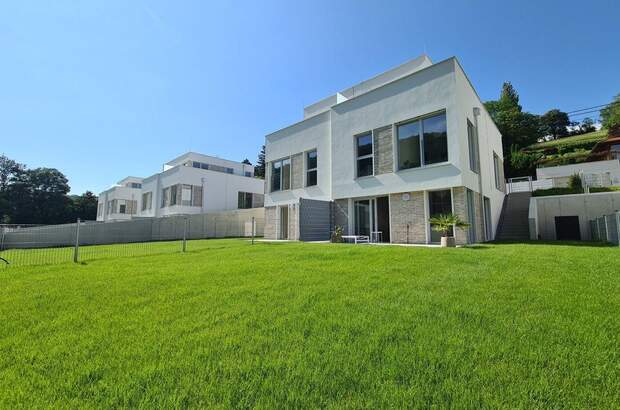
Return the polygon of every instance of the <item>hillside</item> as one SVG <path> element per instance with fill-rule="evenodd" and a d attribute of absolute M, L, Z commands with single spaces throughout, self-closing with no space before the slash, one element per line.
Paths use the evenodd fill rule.
<path fill-rule="evenodd" d="M 586 161 L 592 149 L 596 143 L 607 138 L 607 130 L 603 129 L 598 131 L 551 141 L 533 144 L 523 150 L 523 152 L 534 157 L 535 162 L 538 167 L 562 165 L 582 162 Z"/>

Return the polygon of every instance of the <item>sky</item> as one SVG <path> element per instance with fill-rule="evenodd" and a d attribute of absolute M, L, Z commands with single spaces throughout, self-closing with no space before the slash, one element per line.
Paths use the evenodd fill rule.
<path fill-rule="evenodd" d="M 541 114 L 552 108 L 571 111 L 607 103 L 620 91 L 620 1 L 600 1 L 414 1 L 212 1 L 200 0 L 166 1 L 126 0 L 52 1 L 4 0 L 0 7 L 0 152 L 30 167 L 56 167 L 68 177 L 72 193 L 79 194 L 87 190 L 99 193 L 127 175 L 146 177 L 160 171 L 163 163 L 189 150 L 240 161 L 247 158 L 254 163 L 266 134 L 302 119 L 303 107 L 425 53 L 435 62 L 456 55 L 483 101 L 497 98 L 504 80 L 513 82 L 524 110 Z"/>

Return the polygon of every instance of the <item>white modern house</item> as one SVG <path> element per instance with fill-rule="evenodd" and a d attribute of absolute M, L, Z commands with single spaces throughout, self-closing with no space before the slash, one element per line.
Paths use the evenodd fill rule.
<path fill-rule="evenodd" d="M 129 176 L 123 179 L 107 190 L 99 194 L 97 213 L 97 221 L 113 221 L 126 220 L 130 219 L 138 213 L 138 203 L 141 196 L 142 178 Z"/>
<path fill-rule="evenodd" d="M 457 243 L 480 242 L 494 238 L 505 194 L 501 136 L 456 58 L 450 58 L 434 64 L 424 55 L 402 65 L 305 107 L 303 120 L 266 136 L 267 182 L 265 200 L 265 238 L 277 239 L 326 240 L 336 226 L 342 227 L 346 235 L 368 236 L 378 241 L 398 243 L 436 243 L 441 237 L 432 230 L 428 221 L 432 215 L 451 212 L 470 222 L 472 229 L 455 232 Z"/>
<path fill-rule="evenodd" d="M 102 221 L 126 219 L 141 217 L 157 217 L 173 215 L 183 215 L 262 207 L 264 202 L 264 181 L 254 177 L 254 168 L 250 165 L 193 152 L 188 152 L 164 164 L 163 171 L 146 178 L 134 179 L 139 181 L 139 187 L 116 186 L 100 194 L 98 215 L 97 220 Z M 111 197 L 131 202 L 131 207 L 122 208 L 124 212 L 119 218 L 120 208 L 114 208 L 114 203 L 109 203 Z M 126 179 L 118 183 L 135 183 Z M 117 217 L 107 217 L 113 214 Z"/>

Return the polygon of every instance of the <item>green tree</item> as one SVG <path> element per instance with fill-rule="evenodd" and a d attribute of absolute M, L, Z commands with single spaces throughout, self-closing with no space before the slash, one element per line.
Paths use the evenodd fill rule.
<path fill-rule="evenodd" d="M 584 118 L 579 126 L 580 133 L 583 134 L 595 131 L 596 129 L 594 125 L 594 121 L 591 118 L 588 117 Z"/>
<path fill-rule="evenodd" d="M 612 102 L 604 108 L 600 110 L 600 114 L 602 126 L 610 131 L 610 135 L 616 135 L 616 133 L 620 134 L 620 94 L 617 94 Z"/>
<path fill-rule="evenodd" d="M 245 158 L 242 162 L 243 164 L 252 165 L 250 161 L 248 160 L 250 159 Z"/>
<path fill-rule="evenodd" d="M 567 136 L 569 133 L 567 127 L 571 124 L 567 113 L 563 112 L 558 109 L 551 109 L 541 117 L 541 123 L 545 131 L 555 139 L 561 138 Z"/>
<path fill-rule="evenodd" d="M 502 88 L 499 99 L 485 102 L 484 105 L 494 121 L 502 135 L 502 142 L 504 155 L 505 173 L 507 177 L 517 176 L 511 165 L 510 157 L 512 148 L 521 149 L 535 142 L 544 135 L 539 116 L 531 113 L 522 111 L 522 107 L 519 103 L 519 97 L 517 92 L 510 82 L 504 82 Z"/>
<path fill-rule="evenodd" d="M 69 222 L 72 218 L 71 200 L 67 195 L 69 188 L 67 178 L 58 170 L 51 168 L 38 168 L 21 172 L 7 187 L 9 202 L 9 219 L 11 223 L 24 223 L 51 224 Z"/>
<path fill-rule="evenodd" d="M 255 169 L 254 173 L 256 177 L 264 179 L 265 177 L 265 145 L 263 145 L 258 155 L 257 164 L 255 165 Z"/>
<path fill-rule="evenodd" d="M 97 215 L 98 198 L 91 191 L 87 191 L 83 194 L 78 196 L 74 195 L 70 197 L 72 201 L 72 215 L 71 219 L 75 221 L 78 217 L 82 220 L 95 220 Z"/>

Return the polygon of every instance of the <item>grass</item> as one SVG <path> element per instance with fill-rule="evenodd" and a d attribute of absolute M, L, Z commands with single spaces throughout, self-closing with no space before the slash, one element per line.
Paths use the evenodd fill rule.
<path fill-rule="evenodd" d="M 549 141 L 533 144 L 525 149 L 528 151 L 535 151 L 553 148 L 558 148 L 562 147 L 567 148 L 569 147 L 586 145 L 591 149 L 596 143 L 607 138 L 607 130 L 602 129 L 600 130 L 580 135 L 562 138 L 557 140 Z"/>
<path fill-rule="evenodd" d="M 243 240 L 210 240 L 198 251 L 35 267 L 0 270 L 0 407 L 154 407 L 258 407 L 267 408 L 313 407 L 351 408 L 420 407 L 497 408 L 620 408 L 620 283 L 617 247 L 569 244 L 505 244 L 456 249 L 439 249 L 329 244 L 259 243 L 253 246 Z"/>

